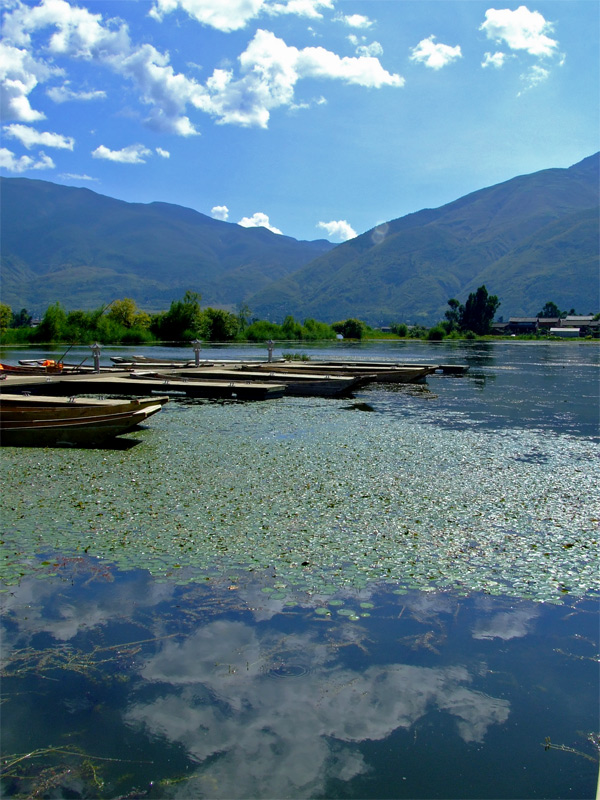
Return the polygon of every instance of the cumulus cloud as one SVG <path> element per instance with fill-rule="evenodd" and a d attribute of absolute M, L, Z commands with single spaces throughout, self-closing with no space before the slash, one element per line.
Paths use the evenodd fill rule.
<path fill-rule="evenodd" d="M 347 58 L 320 47 L 299 49 L 288 45 L 268 31 L 258 30 L 246 49 L 239 57 L 239 76 L 229 69 L 216 69 L 205 84 L 174 70 L 167 53 L 162 53 L 149 43 L 134 44 L 131 39 L 127 25 L 119 20 L 103 20 L 102 15 L 72 6 L 65 0 L 42 0 L 38 6 L 30 7 L 14 0 L 11 9 L 4 17 L 3 90 L 4 118 L 30 122 L 44 118 L 44 113 L 31 107 L 29 97 L 37 84 L 65 74 L 52 61 L 58 58 L 80 60 L 105 67 L 131 83 L 138 92 L 139 101 L 150 109 L 143 122 L 153 129 L 190 137 L 198 133 L 186 110 L 193 108 L 215 117 L 219 123 L 266 127 L 272 110 L 281 106 L 293 106 L 295 83 L 304 78 L 329 79 L 366 87 L 403 86 L 401 76 L 387 72 L 373 54 Z M 218 0 L 185 0 L 185 9 L 214 21 L 217 14 L 226 14 L 232 21 L 239 13 L 293 13 L 316 14 L 320 8 L 331 7 L 329 0 L 289 0 L 281 3 L 258 0 Z M 62 88 L 50 88 L 51 97 L 59 102 L 68 99 L 92 99 L 100 94 L 75 93 L 63 79 Z M 160 16 L 181 6 L 182 0 L 159 0 L 152 12 Z M 32 57 L 34 52 L 47 54 L 47 64 Z"/>
<path fill-rule="evenodd" d="M 156 146 L 155 151 L 160 157 L 167 159 L 170 158 L 170 152 L 162 148 Z"/>
<path fill-rule="evenodd" d="M 180 9 L 197 22 L 224 32 L 230 32 L 243 29 L 252 20 L 263 14 L 272 16 L 288 14 L 314 19 L 322 18 L 321 8 L 333 8 L 332 0 L 156 0 L 149 14 L 160 22 L 168 14 Z"/>
<path fill-rule="evenodd" d="M 73 150 L 75 140 L 71 137 L 67 137 L 57 133 L 47 132 L 40 132 L 33 128 L 22 124 L 12 124 L 4 126 L 4 135 L 9 138 L 13 138 L 17 139 L 28 149 L 39 145 L 61 149 Z"/>
<path fill-rule="evenodd" d="M 62 74 L 62 70 L 42 62 L 37 59 L 25 49 L 11 45 L 7 38 L 6 26 L 7 14 L 4 20 L 4 41 L 0 43 L 0 111 L 3 119 L 13 119 L 24 122 L 34 122 L 45 118 L 45 114 L 32 108 L 29 101 L 29 96 L 38 84 L 48 80 L 54 76 Z"/>
<path fill-rule="evenodd" d="M 365 16 L 360 14 L 354 14 L 350 15 L 341 15 L 336 18 L 341 21 L 349 27 L 364 29 L 370 28 L 373 24 L 372 20 Z"/>
<path fill-rule="evenodd" d="M 224 205 L 220 206 L 214 206 L 211 210 L 211 216 L 215 219 L 223 221 L 227 221 L 229 214 L 229 210 L 227 206 Z"/>
<path fill-rule="evenodd" d="M 50 87 L 46 92 L 48 97 L 58 104 L 70 101 L 89 101 L 106 98 L 106 92 L 102 90 L 81 91 L 77 91 L 70 88 L 70 82 L 66 81 L 62 86 Z"/>
<path fill-rule="evenodd" d="M 435 42 L 436 36 L 432 35 L 427 38 L 420 41 L 411 51 L 410 60 L 418 63 L 422 63 L 427 67 L 436 70 L 441 69 L 456 60 L 462 57 L 462 54 L 460 46 L 451 47 L 451 46 Z"/>
<path fill-rule="evenodd" d="M 28 122 L 44 118 L 43 113 L 31 108 L 29 97 L 34 88 L 41 82 L 65 73 L 52 65 L 51 58 L 64 57 L 102 65 L 133 83 L 138 88 L 140 101 L 151 109 L 147 122 L 154 127 L 186 136 L 197 133 L 183 111 L 193 96 L 204 91 L 198 83 L 173 70 L 167 55 L 161 53 L 149 44 L 134 45 L 131 41 L 126 23 L 108 20 L 105 24 L 101 15 L 91 13 L 88 9 L 71 6 L 66 0 L 44 0 L 37 6 L 32 8 L 15 0 L 12 10 L 5 15 L 3 22 L 5 45 L 0 61 L 4 65 L 1 74 L 5 117 Z M 53 99 L 68 99 L 69 91 L 63 82 L 63 88 L 52 92 Z M 31 51 L 49 53 L 48 64 L 35 60 Z M 46 40 L 41 39 L 41 32 L 50 29 Z M 39 34 L 34 43 L 33 34 Z"/>
<path fill-rule="evenodd" d="M 46 156 L 41 150 L 36 158 L 29 156 L 22 156 L 18 159 L 13 152 L 5 148 L 0 148 L 0 168 L 4 168 L 10 172 L 21 173 L 32 170 L 54 169 L 55 165 L 51 158 Z"/>
<path fill-rule="evenodd" d="M 146 158 L 152 155 L 152 151 L 141 144 L 134 144 L 115 151 L 111 150 L 102 144 L 92 152 L 92 158 L 107 160 L 119 163 L 130 164 L 139 164 L 146 163 Z"/>
<path fill-rule="evenodd" d="M 505 53 L 501 52 L 490 53 L 489 51 L 484 54 L 484 60 L 482 63 L 482 67 L 486 68 L 490 66 L 498 69 L 502 67 L 505 62 L 507 57 Z"/>
<path fill-rule="evenodd" d="M 241 77 L 236 80 L 231 70 L 217 69 L 206 83 L 208 95 L 198 95 L 194 102 L 200 109 L 218 117 L 218 122 L 249 126 L 267 127 L 271 110 L 278 107 L 293 105 L 294 91 L 297 82 L 304 78 L 341 80 L 345 83 L 374 88 L 385 86 L 402 86 L 405 82 L 400 76 L 386 71 L 376 57 L 342 57 L 321 47 L 308 47 L 301 49 L 289 45 L 269 31 L 258 30 L 246 49 L 239 57 Z"/>
<path fill-rule="evenodd" d="M 546 35 L 554 31 L 552 24 L 546 21 L 542 14 L 536 11 L 531 11 L 524 5 L 513 11 L 508 9 L 488 9 L 485 14 L 486 19 L 480 28 L 490 40 L 503 42 L 512 50 L 524 51 L 533 56 L 542 57 L 554 56 L 557 52 L 558 42 Z"/>
<path fill-rule="evenodd" d="M 368 45 L 361 45 L 357 46 L 356 51 L 357 55 L 362 56 L 371 57 L 375 57 L 379 56 L 383 54 L 383 48 L 379 42 L 375 41 Z"/>
<path fill-rule="evenodd" d="M 282 231 L 271 225 L 269 218 L 270 217 L 262 212 L 256 212 L 250 217 L 243 217 L 237 224 L 243 227 L 264 227 L 276 234 L 282 234 Z"/>
<path fill-rule="evenodd" d="M 346 220 L 333 220 L 329 222 L 319 222 L 316 226 L 326 231 L 328 237 L 343 242 L 358 236 L 356 232 Z"/>

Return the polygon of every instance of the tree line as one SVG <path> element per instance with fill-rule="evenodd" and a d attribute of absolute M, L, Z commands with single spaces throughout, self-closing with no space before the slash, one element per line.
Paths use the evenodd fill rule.
<path fill-rule="evenodd" d="M 268 340 L 313 341 L 339 338 L 356 339 L 382 337 L 382 333 L 355 317 L 329 324 L 309 318 L 300 323 L 289 314 L 281 324 L 253 318 L 247 305 L 242 304 L 237 313 L 201 306 L 201 294 L 187 291 L 182 299 L 172 301 L 167 311 L 149 314 L 138 308 L 136 302 L 130 298 L 119 299 L 92 311 L 75 310 L 66 311 L 59 302 L 48 307 L 39 324 L 33 327 L 31 315 L 25 309 L 15 312 L 6 304 L 0 303 L 0 334 L 3 344 L 17 344 L 62 342 L 83 344 L 97 341 L 102 344 L 150 344 L 158 342 L 188 342 L 195 339 L 211 342 L 263 342 Z M 500 304 L 498 297 L 488 293 L 485 284 L 469 295 L 464 305 L 454 298 L 448 301 L 448 308 L 443 319 L 435 327 L 411 326 L 401 323 L 390 326 L 392 334 L 399 337 L 441 339 L 447 336 L 484 336 L 490 333 L 493 319 Z M 560 316 L 565 315 L 550 301 L 537 316 Z"/>

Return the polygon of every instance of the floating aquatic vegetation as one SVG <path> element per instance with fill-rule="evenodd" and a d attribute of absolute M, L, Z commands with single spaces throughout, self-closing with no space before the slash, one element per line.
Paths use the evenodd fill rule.
<path fill-rule="evenodd" d="M 587 439 L 526 429 L 483 430 L 431 425 L 432 410 L 407 416 L 397 413 L 346 415 L 342 402 L 287 398 L 276 403 L 232 405 L 202 403 L 167 407 L 151 430 L 143 432 L 144 443 L 131 451 L 75 451 L 13 449 L 2 465 L 3 492 L 0 511 L 5 525 L 3 579 L 9 585 L 28 573 L 53 574 L 56 555 L 88 554 L 123 568 L 145 568 L 158 578 L 183 584 L 241 568 L 272 571 L 273 584 L 264 588 L 273 600 L 286 601 L 292 593 L 305 591 L 326 598 L 347 587 L 359 589 L 379 580 L 410 588 L 479 591 L 548 600 L 599 591 L 597 544 L 599 490 L 592 465 L 598 459 L 597 445 Z"/>

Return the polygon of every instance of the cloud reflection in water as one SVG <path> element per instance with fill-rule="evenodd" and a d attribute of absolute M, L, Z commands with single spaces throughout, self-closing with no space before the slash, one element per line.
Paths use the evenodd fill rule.
<path fill-rule="evenodd" d="M 399 728 L 407 729 L 432 710 L 444 711 L 456 718 L 458 733 L 465 742 L 481 742 L 490 726 L 504 723 L 509 715 L 509 702 L 469 688 L 471 677 L 466 667 L 458 666 L 436 668 L 397 664 L 373 664 L 362 672 L 340 666 L 332 649 L 322 646 L 308 634 L 285 636 L 286 659 L 302 666 L 295 678 L 273 678 L 272 665 L 277 662 L 277 649 L 269 636 L 262 638 L 257 629 L 240 622 L 221 620 L 209 624 L 181 642 L 166 641 L 155 655 L 147 659 L 141 671 L 146 680 L 162 684 L 160 696 L 149 702 L 132 702 L 125 715 L 130 724 L 140 724 L 155 735 L 183 745 L 191 756 L 204 764 L 197 780 L 187 784 L 177 796 L 193 796 L 194 791 L 213 797 L 307 797 L 324 792 L 328 781 L 337 778 L 348 780 L 368 770 L 362 755 L 355 745 L 366 740 L 383 740 Z"/>

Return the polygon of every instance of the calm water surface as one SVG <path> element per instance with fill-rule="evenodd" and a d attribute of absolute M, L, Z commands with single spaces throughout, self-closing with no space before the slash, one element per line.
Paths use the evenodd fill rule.
<path fill-rule="evenodd" d="M 599 348 L 593 343 L 398 343 L 284 347 L 319 357 L 470 364 L 466 378 L 431 376 L 424 386 L 369 386 L 347 400 L 287 398 L 259 403 L 172 400 L 147 426 L 109 449 L 69 451 L 3 448 L 1 514 L 3 535 L 2 720 L 3 795 L 9 797 L 180 798 L 593 798 L 598 774 L 598 564 Z M 205 348 L 205 358 L 263 356 L 264 347 Z M 189 357 L 188 350 L 154 348 L 159 356 Z M 0 360 L 16 362 L 25 352 L 3 348 Z M 88 355 L 83 347 L 68 354 L 71 361 Z M 104 357 L 131 351 L 105 348 Z"/>

